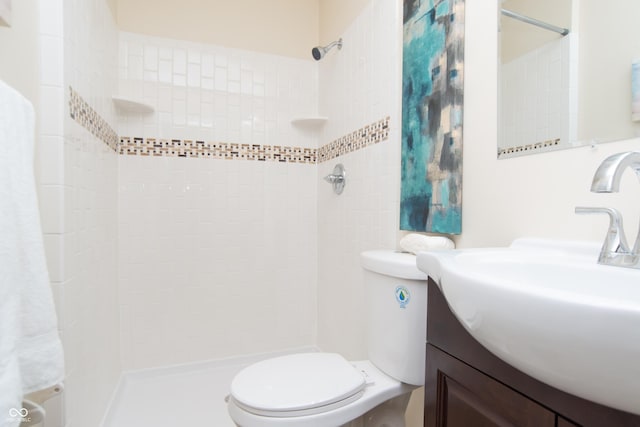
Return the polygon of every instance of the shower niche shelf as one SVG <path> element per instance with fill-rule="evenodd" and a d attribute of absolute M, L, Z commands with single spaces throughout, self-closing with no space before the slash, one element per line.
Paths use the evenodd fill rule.
<path fill-rule="evenodd" d="M 143 102 L 126 97 L 122 96 L 113 96 L 112 98 L 114 104 L 118 110 L 125 113 L 136 114 L 146 114 L 154 112 L 154 107 L 150 105 Z"/>
<path fill-rule="evenodd" d="M 328 121 L 328 117 L 322 116 L 308 116 L 306 117 L 299 117 L 291 119 L 291 124 L 298 127 L 305 128 L 319 128 L 323 126 Z"/>

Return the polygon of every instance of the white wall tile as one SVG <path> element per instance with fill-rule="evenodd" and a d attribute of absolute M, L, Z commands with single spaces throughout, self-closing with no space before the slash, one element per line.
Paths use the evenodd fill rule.
<path fill-rule="evenodd" d="M 62 37 L 63 35 L 63 0 L 52 0 L 48 1 L 41 1 L 38 5 L 40 17 L 39 24 L 40 34 L 49 36 Z"/>
<path fill-rule="evenodd" d="M 38 177 L 40 184 L 47 185 L 57 184 L 62 185 L 64 182 L 64 141 L 62 136 L 40 136 L 38 143 L 38 152 L 37 163 Z"/>
<path fill-rule="evenodd" d="M 152 37 L 129 33 L 120 33 L 121 46 L 136 46 L 125 60 L 134 64 L 121 64 L 126 58 L 120 55 L 120 69 L 127 68 L 127 78 L 119 80 L 120 92 L 137 93 L 139 89 L 135 79 L 139 77 L 140 60 L 135 58 L 145 53 L 145 67 L 150 68 L 146 76 L 147 82 L 155 82 L 156 76 L 150 64 L 155 62 L 155 54 L 150 52 L 158 52 L 158 85 L 171 84 L 174 98 L 170 108 L 164 91 L 161 112 L 171 114 L 171 120 L 167 123 L 168 114 L 154 116 L 158 120 L 162 120 L 155 129 L 171 130 L 164 137 L 180 138 L 184 134 L 222 138 L 224 142 L 236 142 L 281 145 L 290 145 L 306 147 L 317 147 L 316 135 L 312 132 L 302 135 L 291 127 L 291 118 L 316 114 L 318 107 L 317 65 L 311 60 L 300 60 L 227 48 Z M 227 118 L 222 127 L 216 126 L 216 119 L 208 116 L 211 110 L 202 111 L 196 102 L 187 101 L 185 112 L 181 94 L 177 89 L 186 87 L 199 90 L 201 94 L 201 102 L 214 104 L 214 117 Z M 267 131 L 264 124 L 269 114 L 275 117 L 279 111 L 280 118 L 276 129 L 272 127 Z M 119 126 L 122 131 L 132 131 L 136 129 L 127 118 L 122 117 Z M 236 109 L 240 106 L 240 95 L 258 107 Z M 155 128 L 147 121 L 146 130 Z M 155 137 L 159 135 L 125 135 Z"/>
<path fill-rule="evenodd" d="M 120 159 L 120 206 L 119 213 L 122 310 L 128 312 L 123 329 L 133 331 L 129 343 L 123 342 L 123 355 L 127 367 L 136 368 L 199 360 L 313 343 L 315 331 L 315 177 L 315 167 L 307 165 L 173 158 L 157 159 L 124 157 Z M 296 306 L 291 308 L 289 295 L 295 292 Z M 177 342 L 185 344 L 182 351 L 174 351 Z M 156 187 L 148 185 L 159 180 L 167 182 Z M 285 273 L 272 267 L 277 265 L 285 266 Z M 295 324 L 295 328 L 281 328 L 286 323 Z M 268 250 L 276 246 L 278 251 Z"/>
<path fill-rule="evenodd" d="M 160 60 L 158 70 L 158 80 L 162 83 L 172 83 L 172 62 L 169 60 Z"/>
<path fill-rule="evenodd" d="M 319 63 L 319 111 L 330 118 L 320 133 L 320 146 L 390 115 L 391 132 L 388 140 L 318 165 L 318 345 L 325 351 L 337 351 L 349 358 L 366 358 L 366 327 L 362 315 L 366 311 L 362 297 L 365 293 L 359 256 L 361 251 L 373 249 L 395 249 L 398 232 L 398 217 L 400 170 L 400 86 L 396 83 L 401 81 L 400 69 L 401 59 L 400 49 L 385 38 L 399 43 L 399 36 L 394 33 L 401 25 L 401 13 L 396 2 L 373 0 L 345 32 L 343 50 L 333 51 Z M 331 172 L 336 163 L 344 163 L 348 176 L 347 186 L 339 197 L 320 179 Z M 286 91 L 286 86 L 278 89 Z"/>
<path fill-rule="evenodd" d="M 61 185 L 42 185 L 38 191 L 40 212 L 41 212 L 41 224 L 43 233 L 54 234 L 62 234 L 65 232 L 64 209 L 64 187 Z"/>
<path fill-rule="evenodd" d="M 199 63 L 191 63 L 191 61 L 188 65 L 187 76 L 187 82 L 189 87 L 198 88 L 201 86 L 201 67 Z"/>
<path fill-rule="evenodd" d="M 144 46 L 143 50 L 144 54 L 144 67 L 145 71 L 158 71 L 158 48 L 154 46 Z"/>
<path fill-rule="evenodd" d="M 52 86 L 46 85 L 41 87 L 40 98 L 41 103 L 40 110 L 47 113 L 39 115 L 39 123 L 41 134 L 48 136 L 59 136 L 63 135 L 63 123 L 65 100 L 64 91 L 61 86 Z"/>
<path fill-rule="evenodd" d="M 173 73 L 178 74 L 185 75 L 187 71 L 187 52 L 183 49 L 173 49 Z"/>
<path fill-rule="evenodd" d="M 116 122 L 111 97 L 116 91 L 118 74 L 128 77 L 130 68 L 134 77 L 141 78 L 135 58 L 142 58 L 141 46 L 119 41 L 116 27 L 105 2 L 87 2 L 75 0 L 41 1 L 42 52 L 41 95 L 39 157 L 39 175 L 42 179 L 40 191 L 46 251 L 51 280 L 55 285 L 62 340 L 65 349 L 66 371 L 64 399 L 52 408 L 46 426 L 98 425 L 101 419 L 120 373 L 117 309 L 117 262 L 115 238 L 117 194 L 117 166 L 115 153 L 68 116 L 68 95 L 70 86 L 115 127 Z M 120 65 L 118 67 L 118 46 L 121 46 Z"/>
<path fill-rule="evenodd" d="M 63 51 L 63 40 L 61 35 L 59 36 L 43 35 L 40 38 L 40 63 L 47 65 L 41 67 L 40 78 L 41 84 L 51 86 L 61 86 L 63 79 L 63 62 L 64 58 Z"/>
<path fill-rule="evenodd" d="M 128 56 L 127 69 L 127 75 L 128 79 L 133 80 L 143 80 L 144 74 L 144 60 L 142 55 L 135 55 L 131 54 Z"/>

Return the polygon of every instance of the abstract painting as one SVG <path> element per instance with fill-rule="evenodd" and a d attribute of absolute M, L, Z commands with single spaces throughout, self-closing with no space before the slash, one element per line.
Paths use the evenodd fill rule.
<path fill-rule="evenodd" d="M 464 40 L 464 0 L 404 0 L 403 27 L 403 77 L 400 229 L 405 230 L 452 234 L 461 233 L 463 88 Z"/>

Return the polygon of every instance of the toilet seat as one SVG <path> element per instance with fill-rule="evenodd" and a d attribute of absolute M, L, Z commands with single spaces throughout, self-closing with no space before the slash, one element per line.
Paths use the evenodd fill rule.
<path fill-rule="evenodd" d="M 336 409 L 358 400 L 362 395 L 367 384 L 363 374 L 339 354 L 333 353 L 302 353 L 273 358 L 252 365 L 244 369 L 236 375 L 231 384 L 231 398 L 236 405 L 246 411 L 260 416 L 279 417 L 296 417 L 316 414 Z"/>

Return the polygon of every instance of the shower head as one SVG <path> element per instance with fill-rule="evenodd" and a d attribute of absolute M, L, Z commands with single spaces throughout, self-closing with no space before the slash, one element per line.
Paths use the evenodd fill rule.
<path fill-rule="evenodd" d="M 326 54 L 329 51 L 335 46 L 337 46 L 339 50 L 342 48 L 342 38 L 341 38 L 337 41 L 335 41 L 326 46 L 322 47 L 323 46 L 314 47 L 312 50 L 312 54 L 313 58 L 317 61 L 323 58 Z"/>

